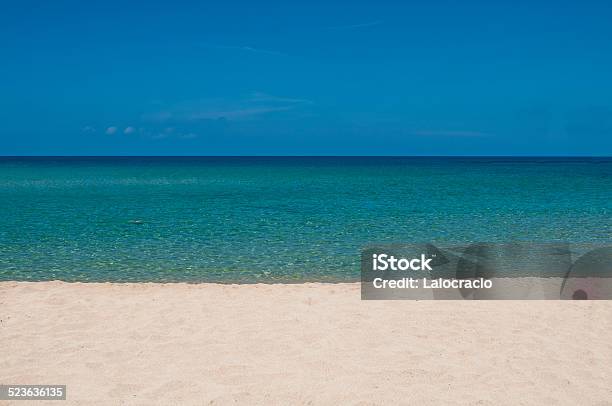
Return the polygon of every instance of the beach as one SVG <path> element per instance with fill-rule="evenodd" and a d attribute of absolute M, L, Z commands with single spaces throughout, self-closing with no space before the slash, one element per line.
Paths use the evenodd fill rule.
<path fill-rule="evenodd" d="M 67 384 L 67 401 L 60 404 L 135 405 L 269 404 L 476 404 L 481 405 L 520 404 L 610 405 L 612 397 L 612 301 L 360 301 L 360 284 L 203 284 L 19 282 L 0 282 L 0 384 Z M 36 401 L 36 405 L 59 403 Z"/>
<path fill-rule="evenodd" d="M 0 405 L 175 406 L 225 405 L 612 406 L 612 50 L 612 8 L 608 2 L 425 1 L 289 2 L 156 1 L 152 4 L 111 0 L 103 2 L 5 2 L 0 13 L 3 53 L 0 104 Z"/>

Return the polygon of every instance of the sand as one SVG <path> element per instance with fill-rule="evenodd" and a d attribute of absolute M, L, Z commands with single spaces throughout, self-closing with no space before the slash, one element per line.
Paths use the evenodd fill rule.
<path fill-rule="evenodd" d="M 12 402 L 17 405 L 34 404 L 166 405 L 239 404 L 286 405 L 299 404 L 330 405 L 419 404 L 475 405 L 524 404 L 612 405 L 612 301 L 360 301 L 359 284 L 233 285 L 197 284 L 91 284 L 52 282 L 0 282 L 0 382 L 7 384 L 67 384 L 67 402 Z"/>

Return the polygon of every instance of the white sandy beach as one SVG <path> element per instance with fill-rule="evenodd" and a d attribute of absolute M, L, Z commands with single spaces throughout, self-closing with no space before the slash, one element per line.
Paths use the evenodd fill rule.
<path fill-rule="evenodd" d="M 18 405 L 33 404 L 165 405 L 240 404 L 320 404 L 329 405 L 422 404 L 473 405 L 523 404 L 612 405 L 612 301 L 360 301 L 359 284 L 233 285 L 197 284 L 94 284 L 50 282 L 0 282 L 0 384 L 67 384 L 67 402 L 13 402 Z"/>

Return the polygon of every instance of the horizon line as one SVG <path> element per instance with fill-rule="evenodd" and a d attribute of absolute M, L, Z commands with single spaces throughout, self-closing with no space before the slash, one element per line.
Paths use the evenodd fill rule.
<path fill-rule="evenodd" d="M 612 155 L 328 155 L 323 155 L 0 155 L 0 159 L 7 158 L 612 158 Z"/>

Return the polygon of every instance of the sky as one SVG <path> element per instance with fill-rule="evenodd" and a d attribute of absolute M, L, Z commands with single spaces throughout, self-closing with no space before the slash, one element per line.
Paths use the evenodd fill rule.
<path fill-rule="evenodd" d="M 231 1 L 68 2 L 60 1 L 8 1 L 0 14 L 0 155 L 516 155 L 612 155 L 612 4 L 604 1 L 368 1 L 305 1 L 301 2 Z"/>

